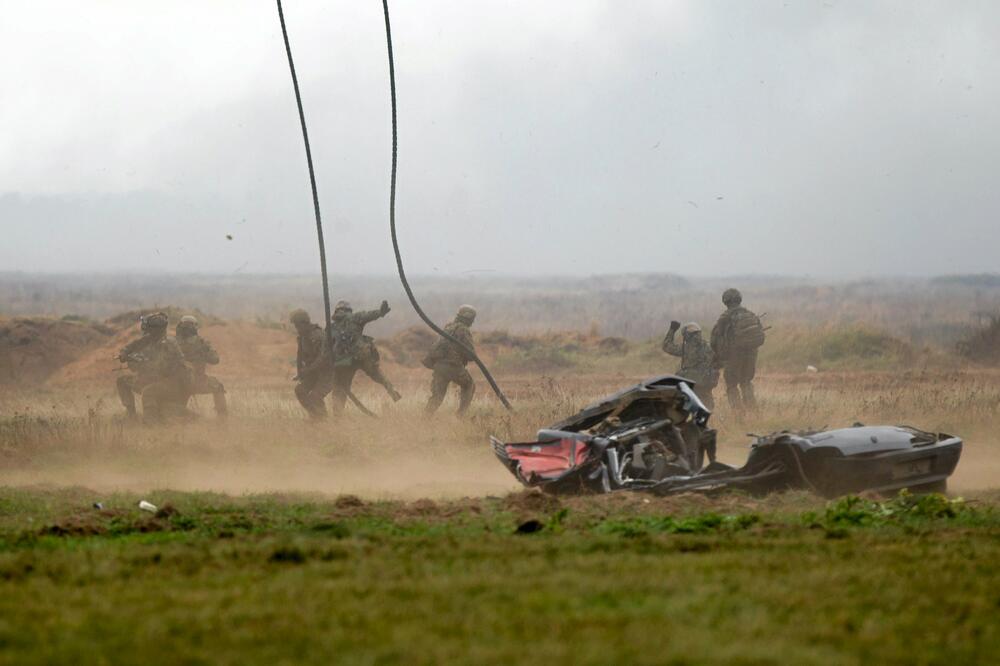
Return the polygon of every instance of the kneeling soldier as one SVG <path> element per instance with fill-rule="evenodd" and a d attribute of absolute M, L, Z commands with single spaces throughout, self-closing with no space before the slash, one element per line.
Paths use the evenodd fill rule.
<path fill-rule="evenodd" d="M 192 367 L 192 380 L 190 390 L 190 395 L 201 395 L 212 394 L 217 417 L 226 418 L 228 411 L 224 385 L 219 380 L 206 374 L 206 365 L 217 365 L 220 361 L 219 356 L 210 343 L 199 335 L 198 330 L 199 323 L 195 317 L 189 315 L 182 317 L 175 330 L 175 338 L 187 362 Z"/>
<path fill-rule="evenodd" d="M 165 313 L 158 312 L 143 317 L 141 321 L 143 336 L 122 349 L 118 356 L 136 375 L 119 377 L 117 390 L 130 418 L 136 418 L 134 393 L 141 394 L 144 419 L 149 422 L 159 421 L 169 414 L 183 414 L 190 387 L 190 370 L 177 343 L 167 336 L 168 318 Z"/>

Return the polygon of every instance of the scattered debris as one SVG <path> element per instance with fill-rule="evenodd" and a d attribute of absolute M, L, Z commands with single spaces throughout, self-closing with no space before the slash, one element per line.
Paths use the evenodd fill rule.
<path fill-rule="evenodd" d="M 140 500 L 138 504 L 138 509 L 152 513 L 157 513 L 158 509 L 155 505 L 145 500 Z"/>
<path fill-rule="evenodd" d="M 807 365 L 806 368 L 806 372 L 809 373 L 818 373 L 819 371 L 817 367 L 813 365 Z"/>
<path fill-rule="evenodd" d="M 103 510 L 104 506 L 102 502 L 96 502 L 92 504 L 93 508 L 99 510 Z"/>

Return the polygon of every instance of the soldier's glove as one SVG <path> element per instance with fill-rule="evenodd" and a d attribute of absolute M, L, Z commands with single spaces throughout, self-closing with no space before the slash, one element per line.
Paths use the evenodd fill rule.
<path fill-rule="evenodd" d="M 679 321 L 674 320 L 669 323 L 671 324 L 670 325 L 669 330 L 672 332 L 677 331 L 680 327 L 681 325 Z"/>
<path fill-rule="evenodd" d="M 387 301 L 383 300 L 380 307 L 380 312 L 383 316 L 387 314 L 390 310 L 390 308 Z"/>

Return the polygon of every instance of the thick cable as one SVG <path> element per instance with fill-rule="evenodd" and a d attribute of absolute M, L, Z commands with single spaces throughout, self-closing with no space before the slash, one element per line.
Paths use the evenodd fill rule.
<path fill-rule="evenodd" d="M 321 269 L 327 340 L 330 349 L 334 348 L 331 323 L 331 308 L 329 292 L 325 245 L 317 187 L 308 133 L 300 91 L 285 20 L 281 0 L 276 0 L 280 23 L 294 91 L 305 148 L 309 176 L 317 231 Z"/>
<path fill-rule="evenodd" d="M 281 0 L 276 0 L 280 23 L 292 81 L 304 143 L 311 189 L 316 225 L 319 251 L 325 318 L 325 331 L 328 350 L 333 363 L 335 349 L 331 319 L 331 307 L 324 236 L 316 181 L 310 144 L 298 80 L 295 68 Z M 354 404 L 364 413 L 370 416 L 376 415 L 369 410 L 348 390 L 347 395 Z"/>
<path fill-rule="evenodd" d="M 406 277 L 396 232 L 395 209 L 397 183 L 398 149 L 397 100 L 394 61 L 388 0 L 383 0 L 383 4 L 389 71 L 391 104 L 392 146 L 389 216 L 391 238 L 400 280 L 411 305 L 424 323 L 436 333 L 464 349 L 479 368 L 497 396 L 506 409 L 512 410 L 512 406 L 484 363 L 473 350 L 435 324 L 426 314 L 418 303 Z"/>

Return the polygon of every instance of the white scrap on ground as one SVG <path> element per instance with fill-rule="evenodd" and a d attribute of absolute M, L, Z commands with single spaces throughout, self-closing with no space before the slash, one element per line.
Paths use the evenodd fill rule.
<path fill-rule="evenodd" d="M 156 506 L 149 502 L 142 499 L 138 504 L 139 509 L 153 513 L 157 513 L 158 509 Z"/>

